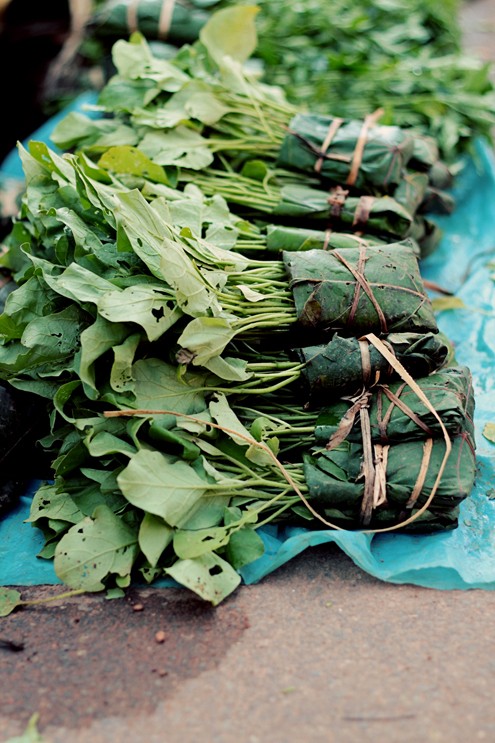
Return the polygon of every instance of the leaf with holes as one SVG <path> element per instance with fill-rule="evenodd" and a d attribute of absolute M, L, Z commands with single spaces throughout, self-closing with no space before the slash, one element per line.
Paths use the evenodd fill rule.
<path fill-rule="evenodd" d="M 164 571 L 179 583 L 193 591 L 205 600 L 217 605 L 238 587 L 241 580 L 239 574 L 224 560 L 213 552 L 193 559 L 180 559 Z"/>
<path fill-rule="evenodd" d="M 62 581 L 73 588 L 80 589 L 91 592 L 102 590 L 110 576 L 124 577 L 130 574 L 138 549 L 138 538 L 136 532 L 106 506 L 100 505 L 95 510 L 92 517 L 87 517 L 70 529 L 62 538 L 56 547 L 54 563 L 56 574 Z"/>

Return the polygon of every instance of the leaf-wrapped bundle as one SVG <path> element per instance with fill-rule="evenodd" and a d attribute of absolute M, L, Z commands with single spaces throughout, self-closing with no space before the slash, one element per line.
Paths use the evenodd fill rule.
<path fill-rule="evenodd" d="M 302 373 L 302 381 L 309 400 L 320 405 L 327 401 L 334 401 L 343 394 L 355 394 L 371 384 L 396 379 L 397 375 L 377 349 L 364 339 L 360 341 L 357 337 L 347 338 L 336 334 L 327 345 L 301 348 L 294 352 L 298 359 L 305 364 Z M 383 339 L 396 358 L 414 378 L 426 377 L 444 364 L 449 354 L 449 345 L 440 334 L 393 333 Z"/>
<path fill-rule="evenodd" d="M 270 252 L 295 251 L 303 251 L 315 249 L 329 250 L 336 249 L 358 248 L 364 244 L 383 244 L 385 241 L 374 235 L 357 235 L 350 233 L 343 233 L 330 230 L 323 230 L 283 225 L 268 225 L 266 229 L 266 249 Z"/>
<path fill-rule="evenodd" d="M 138 29 L 147 39 L 166 40 L 173 42 L 194 42 L 198 37 L 201 29 L 209 18 L 208 12 L 204 9 L 206 5 L 212 5 L 215 1 L 207 3 L 196 0 L 176 0 L 172 2 L 168 0 L 140 0 L 136 2 L 132 0 L 106 0 L 94 14 L 89 25 L 89 31 L 97 38 L 103 38 L 114 40 L 125 37 Z"/>
<path fill-rule="evenodd" d="M 419 271 L 417 258 L 411 245 L 366 246 L 341 252 L 314 250 L 301 253 L 284 252 L 282 256 L 290 281 L 299 322 L 302 327 L 312 330 L 318 327 L 329 327 L 348 335 L 359 335 L 369 332 L 387 333 L 394 332 L 437 332 L 437 326 L 430 301 L 426 294 Z"/>
<path fill-rule="evenodd" d="M 372 114 L 362 120 L 347 120 L 323 115 L 298 113 L 292 119 L 280 150 L 278 164 L 284 168 L 317 174 L 322 178 L 337 184 L 350 186 L 368 192 L 372 189 L 387 193 L 400 182 L 403 170 L 413 153 L 414 147 L 413 139 L 405 130 L 395 126 L 375 126 L 376 116 Z"/>
<path fill-rule="evenodd" d="M 304 469 L 306 483 L 309 487 L 310 501 L 319 514 L 340 524 L 344 522 L 347 528 L 358 528 L 362 526 L 361 511 L 365 487 L 365 482 L 362 471 L 363 447 L 357 443 L 350 443 L 330 451 L 316 451 L 305 456 Z M 402 522 L 424 504 L 432 491 L 446 451 L 446 445 L 444 439 L 434 439 L 428 461 L 424 441 L 410 441 L 389 446 L 385 465 L 386 477 L 386 501 L 374 508 L 370 523 L 366 525 L 371 529 Z M 461 434 L 453 439 L 451 452 L 439 484 L 428 510 L 428 516 L 448 513 L 455 518 L 455 509 L 470 493 L 475 482 L 476 464 L 474 445 L 469 435 Z M 411 496 L 420 477 L 421 468 L 427 466 L 424 481 L 413 503 Z M 417 529 L 421 527 L 421 515 L 413 525 Z"/>
<path fill-rule="evenodd" d="M 357 196 L 349 195 L 349 191 L 336 187 L 328 192 L 298 184 L 287 184 L 280 187 L 278 203 L 271 209 L 265 210 L 276 216 L 298 218 L 303 217 L 309 220 L 323 220 L 338 229 L 346 228 L 358 232 L 369 232 L 402 238 L 407 235 L 412 225 L 413 217 L 402 204 L 388 196 L 378 197 L 367 195 Z M 235 193 L 232 201 L 236 202 Z"/>
<path fill-rule="evenodd" d="M 363 403 L 368 408 L 372 442 L 381 443 L 419 439 L 424 439 L 425 435 L 438 437 L 443 434 L 437 417 L 429 410 L 410 387 L 402 382 L 390 385 L 379 385 L 361 398 Z M 415 380 L 428 399 L 442 421 L 449 433 L 456 435 L 466 430 L 473 431 L 474 396 L 471 373 L 467 367 L 450 367 L 436 372 L 425 378 Z M 346 424 L 347 420 L 352 427 L 346 430 L 345 437 L 348 441 L 357 442 L 362 440 L 362 432 L 358 415 L 350 419 L 354 414 L 352 402 L 342 400 L 320 412 L 315 428 L 315 438 L 318 443 L 326 444 L 334 434 Z"/>

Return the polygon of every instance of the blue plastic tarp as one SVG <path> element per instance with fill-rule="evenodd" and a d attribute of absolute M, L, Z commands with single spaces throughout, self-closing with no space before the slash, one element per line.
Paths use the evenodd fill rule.
<path fill-rule="evenodd" d="M 265 543 L 265 555 L 241 570 L 244 583 L 254 583 L 311 546 L 334 542 L 364 571 L 387 582 L 412 584 L 439 589 L 495 588 L 495 445 L 481 434 L 486 423 L 495 423 L 495 294 L 494 267 L 490 269 L 489 262 L 495 260 L 495 161 L 491 150 L 483 143 L 478 143 L 475 157 L 470 159 L 457 179 L 454 191 L 458 206 L 452 215 L 438 219 L 445 232 L 442 242 L 433 255 L 424 260 L 421 266 L 423 277 L 452 291 L 464 303 L 464 307 L 442 311 L 438 316 L 439 327 L 455 345 L 457 362 L 469 366 L 473 375 L 476 403 L 475 419 L 478 463 L 478 476 L 472 495 L 462 503 L 458 529 L 449 532 L 426 535 L 408 535 L 397 533 L 371 535 L 362 533 L 270 526 L 260 530 Z M 35 557 L 43 545 L 43 536 L 27 522 L 31 495 L 27 492 L 18 508 L 0 523 L 0 585 L 29 585 L 58 583 L 52 562 Z M 51 129 L 48 125 L 31 137 L 47 141 Z M 16 168 L 14 154 L 8 158 L 9 174 Z"/>

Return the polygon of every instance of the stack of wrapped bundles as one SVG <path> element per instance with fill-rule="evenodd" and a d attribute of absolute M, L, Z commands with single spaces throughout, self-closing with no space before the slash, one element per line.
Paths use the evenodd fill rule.
<path fill-rule="evenodd" d="M 112 49 L 116 71 L 100 94 L 98 104 L 105 117 L 97 121 L 78 112 L 67 115 L 51 137 L 60 148 L 82 150 L 117 182 L 139 187 L 148 199 L 163 193 L 163 187 L 195 183 L 205 195 L 222 195 L 242 216 L 280 223 L 313 224 L 339 231 L 372 234 L 389 241 L 411 236 L 419 242 L 424 254 L 434 248 L 441 234 L 428 215 L 434 211 L 448 212 L 454 207 L 450 196 L 444 190 L 451 182 L 450 170 L 441 162 L 435 140 L 411 130 L 378 124 L 383 111 L 377 110 L 359 121 L 302 112 L 286 101 L 280 89 L 264 85 L 240 66 L 238 61 L 218 50 L 215 23 L 208 23 L 201 33 L 201 41 L 182 48 L 175 58 L 166 60 L 155 57 L 143 37 L 134 37 L 130 43 L 120 39 Z"/>
<path fill-rule="evenodd" d="M 118 72 L 101 94 L 105 118 L 93 121 L 73 112 L 57 128 L 56 143 L 75 152 L 59 155 L 41 142 L 20 150 L 27 182 L 21 212 L 8 238 L 4 263 L 17 282 L 0 317 L 0 377 L 48 402 L 49 422 L 43 444 L 53 461 L 53 482 L 43 485 L 34 498 L 30 520 L 45 533 L 44 557 L 54 557 L 58 576 L 75 588 L 125 587 L 137 573 L 150 582 L 167 574 L 216 604 L 240 582 L 237 570 L 264 551 L 257 529 L 268 522 L 293 521 L 351 529 L 446 529 L 456 525 L 458 503 L 470 493 L 475 473 L 471 383 L 468 370 L 453 366 L 451 344 L 440 334 L 419 269 L 421 242 L 410 236 L 436 172 L 431 142 L 377 123 L 378 113 L 359 122 L 299 114 L 285 102 L 281 93 L 248 76 L 238 61 L 211 52 L 208 23 L 200 44 L 184 48 L 172 62 L 155 59 L 142 38 L 117 43 L 114 54 Z M 113 557 L 104 564 L 91 552 L 102 534 Z M 448 204 L 447 196 L 437 193 L 436 203 Z"/>

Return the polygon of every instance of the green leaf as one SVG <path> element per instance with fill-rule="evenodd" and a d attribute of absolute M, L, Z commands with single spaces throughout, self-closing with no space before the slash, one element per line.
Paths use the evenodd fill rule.
<path fill-rule="evenodd" d="M 13 589 L 5 588 L 0 586 L 0 618 L 8 615 L 18 606 L 22 604 L 21 596 L 19 592 Z"/>
<path fill-rule="evenodd" d="M 142 359 L 133 365 L 134 388 L 135 398 L 133 406 L 137 409 L 166 410 L 192 415 L 206 410 L 205 394 L 202 389 L 206 382 L 206 376 L 199 374 L 187 374 L 187 380 L 179 377 L 176 368 L 156 358 Z M 159 416 L 160 423 L 163 427 L 167 423 L 175 423 L 174 416 Z"/>
<path fill-rule="evenodd" d="M 213 161 L 214 157 L 208 147 L 208 141 L 197 132 L 185 126 L 180 126 L 168 132 L 154 131 L 146 134 L 139 146 L 142 151 L 156 163 L 163 166 L 172 166 L 188 168 L 194 170 L 200 170 L 209 166 Z"/>
<path fill-rule="evenodd" d="M 181 524 L 181 529 L 194 531 L 195 530 L 208 529 L 220 525 L 223 521 L 224 512 L 231 499 L 230 495 L 220 495 L 218 494 L 213 497 L 201 499 L 193 510 L 188 514 L 186 519 Z M 226 493 L 232 488 L 232 481 L 225 477 L 226 485 Z M 210 470 L 205 459 L 203 463 L 207 475 L 210 475 Z M 213 479 L 218 482 L 214 476 Z"/>
<path fill-rule="evenodd" d="M 257 444 L 257 442 L 241 422 L 230 406 L 226 396 L 222 393 L 217 393 L 214 400 L 209 404 L 209 409 L 212 417 L 223 429 L 226 435 L 232 439 L 236 443 L 242 446 L 249 446 L 250 442 Z"/>
<path fill-rule="evenodd" d="M 31 321 L 46 314 L 49 306 L 52 295 L 41 277 L 34 275 L 23 284 L 10 293 L 5 304 L 4 313 L 0 315 L 0 334 L 4 335 L 6 340 L 21 338 L 23 331 Z"/>
<path fill-rule="evenodd" d="M 180 530 L 175 532 L 173 540 L 174 550 L 178 557 L 184 559 L 195 558 L 214 551 L 227 544 L 230 538 L 230 530 L 225 527 L 219 526 L 217 527 L 200 529 L 198 530 Z"/>
<path fill-rule="evenodd" d="M 50 276 L 45 273 L 45 280 L 53 290 L 59 293 L 59 294 L 79 303 L 91 302 L 96 304 L 100 298 L 108 292 L 116 291 L 115 285 L 91 271 L 76 263 L 71 263 L 62 273 L 57 276 Z"/>
<path fill-rule="evenodd" d="M 96 508 L 92 517 L 87 517 L 70 529 L 58 543 L 55 554 L 54 565 L 57 576 L 70 587 L 91 592 L 103 590 L 104 582 L 110 575 L 125 576 L 129 575 L 137 554 L 137 536 L 129 526 L 106 506 L 101 505 Z"/>
<path fill-rule="evenodd" d="M 179 560 L 164 571 L 179 583 L 193 591 L 205 600 L 217 605 L 239 586 L 241 580 L 239 574 L 224 560 L 214 553 L 210 553 L 194 559 Z"/>
<path fill-rule="evenodd" d="M 235 336 L 236 332 L 232 327 L 230 321 L 226 319 L 218 317 L 198 317 L 189 322 L 179 338 L 178 343 L 185 349 L 194 354 L 193 365 L 204 365 L 211 359 L 220 355 L 227 345 Z"/>
<path fill-rule="evenodd" d="M 158 285 L 140 285 L 136 284 L 123 290 L 115 290 L 104 295 L 98 302 L 98 310 L 103 317 L 113 323 L 133 322 L 139 325 L 145 330 L 148 340 L 152 341 L 156 340 L 167 330 L 175 324 L 182 315 L 182 313 L 173 300 L 170 292 L 166 286 L 162 287 Z"/>
<path fill-rule="evenodd" d="M 24 346 L 30 350 L 26 363 L 27 368 L 35 368 L 47 362 L 63 362 L 65 366 L 79 347 L 81 330 L 84 322 L 77 307 L 72 305 L 59 312 L 32 320 L 26 328 L 21 339 Z"/>
<path fill-rule="evenodd" d="M 123 588 L 115 587 L 107 590 L 105 596 L 107 600 L 119 599 L 125 597 L 125 592 L 121 589 Z"/>
<path fill-rule="evenodd" d="M 119 125 L 117 121 L 109 119 L 92 119 L 78 111 L 71 111 L 65 115 L 50 134 L 50 141 L 65 151 L 72 149 L 75 146 L 90 145 L 97 141 L 100 146 L 127 145 L 135 145 L 137 138 L 136 132 L 130 126 Z"/>
<path fill-rule="evenodd" d="M 163 443 L 165 449 L 169 449 L 168 453 L 175 454 L 179 452 L 182 459 L 189 460 L 196 460 L 200 454 L 200 449 L 191 441 L 189 436 L 177 432 L 176 430 L 172 431 L 160 425 L 157 421 L 153 421 L 150 425 L 149 430 L 149 436 L 152 441 L 157 443 L 157 448 L 161 448 L 159 442 Z"/>
<path fill-rule="evenodd" d="M 152 568 L 155 568 L 162 554 L 168 545 L 172 542 L 173 530 L 159 517 L 150 513 L 145 513 L 139 529 L 139 546 Z"/>
<path fill-rule="evenodd" d="M 173 92 L 180 89 L 189 78 L 185 72 L 171 62 L 153 55 L 144 36 L 137 32 L 132 34 L 130 42 L 119 39 L 112 48 L 112 59 L 120 75 L 131 80 L 140 78 L 154 81 L 160 89 L 169 92 Z"/>
<path fill-rule="evenodd" d="M 486 424 L 485 425 L 483 429 L 483 436 L 488 440 L 493 443 L 495 443 L 495 423 L 491 422 L 490 422 Z"/>
<path fill-rule="evenodd" d="M 127 456 L 132 456 L 136 450 L 134 446 L 114 435 L 106 431 L 101 431 L 91 438 L 86 440 L 86 445 L 91 456 L 98 458 L 106 457 L 111 454 L 123 454 Z"/>
<path fill-rule="evenodd" d="M 246 526 L 245 527 L 232 533 L 226 548 L 226 557 L 230 564 L 237 570 L 259 558 L 263 555 L 265 550 L 263 540 L 252 527 Z"/>
<path fill-rule="evenodd" d="M 45 485 L 40 487 L 35 494 L 31 503 L 29 518 L 25 521 L 33 523 L 43 518 L 50 519 L 54 519 L 74 524 L 78 522 L 83 515 L 79 508 L 68 493 L 59 491 L 55 485 Z"/>
<path fill-rule="evenodd" d="M 163 167 L 155 163 L 150 159 L 138 148 L 126 145 L 109 148 L 100 158 L 98 162 L 98 166 L 106 170 L 120 174 L 128 174 L 142 177 L 158 183 L 169 185 L 169 180 Z"/>
<path fill-rule="evenodd" d="M 237 358 L 216 356 L 202 365 L 218 377 L 225 380 L 232 381 L 244 381 L 252 377 L 254 373 L 246 371 L 247 361 Z"/>
<path fill-rule="evenodd" d="M 81 345 L 81 353 L 79 359 L 79 376 L 84 385 L 85 392 L 91 400 L 96 398 L 97 389 L 94 363 L 108 351 L 122 343 L 129 332 L 129 328 L 123 323 L 114 323 L 110 322 L 100 315 L 97 315 L 95 322 L 81 333 L 80 339 Z"/>
<path fill-rule="evenodd" d="M 135 354 L 141 339 L 141 335 L 136 333 L 127 337 L 121 344 L 113 346 L 114 360 L 110 374 L 110 384 L 113 390 L 117 392 L 124 392 L 133 390 L 134 386 L 134 382 L 132 370 Z"/>
<path fill-rule="evenodd" d="M 210 487 L 207 481 L 200 477 L 192 467 L 182 460 L 173 461 L 173 458 L 156 451 L 142 450 L 134 455 L 127 466 L 117 477 L 118 484 L 123 494 L 130 503 L 146 512 L 159 516 L 165 520 L 169 526 L 179 526 L 199 500 L 203 497 Z"/>
<path fill-rule="evenodd" d="M 254 6 L 236 6 L 220 10 L 213 14 L 200 33 L 200 39 L 208 51 L 211 58 L 219 65 L 223 62 L 225 55 L 243 63 L 251 56 L 257 45 L 257 37 L 254 19 L 260 8 Z"/>

